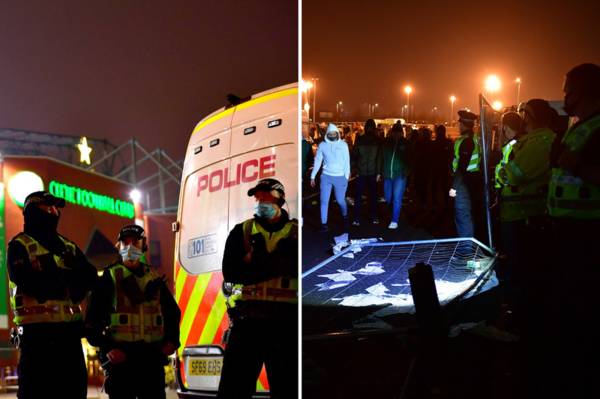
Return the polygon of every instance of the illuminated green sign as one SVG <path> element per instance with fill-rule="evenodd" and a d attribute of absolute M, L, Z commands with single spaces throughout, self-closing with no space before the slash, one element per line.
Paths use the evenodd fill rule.
<path fill-rule="evenodd" d="M 57 197 L 62 198 L 67 202 L 126 218 L 135 218 L 134 203 L 114 198 L 77 187 L 72 186 L 52 180 L 49 185 L 49 189 L 50 193 Z"/>

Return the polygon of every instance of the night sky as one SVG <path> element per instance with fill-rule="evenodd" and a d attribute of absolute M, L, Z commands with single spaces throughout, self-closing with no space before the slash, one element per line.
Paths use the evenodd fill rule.
<path fill-rule="evenodd" d="M 226 104 L 225 97 L 229 92 L 244 96 L 296 81 L 298 73 L 298 7 L 295 1 L 268 0 L 252 1 L 124 1 L 4 1 L 0 2 L 0 127 L 21 129 L 107 139 L 117 145 L 135 137 L 150 150 L 161 146 L 176 160 L 183 156 L 192 129 L 201 118 Z"/>
<path fill-rule="evenodd" d="M 564 74 L 572 67 L 583 62 L 600 63 L 600 2 L 585 0 L 557 1 L 497 1 L 493 2 L 441 1 L 365 1 L 303 0 L 303 78 L 318 77 L 317 110 L 335 110 L 335 101 L 343 101 L 347 110 L 356 109 L 363 102 L 379 103 L 382 113 L 392 114 L 407 100 L 402 87 L 409 82 L 414 88 L 409 101 L 416 106 L 415 112 L 426 112 L 437 106 L 444 117 L 450 113 L 449 95 L 456 95 L 455 110 L 466 106 L 474 108 L 486 74 L 495 73 L 500 77 L 503 87 L 496 97 L 505 104 L 514 104 L 516 100 L 516 77 L 522 78 L 520 101 L 536 97 L 548 99 L 562 99 L 562 85 Z"/>

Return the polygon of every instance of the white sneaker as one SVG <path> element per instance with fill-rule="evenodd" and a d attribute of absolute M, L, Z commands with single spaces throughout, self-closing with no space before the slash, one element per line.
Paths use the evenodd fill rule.
<path fill-rule="evenodd" d="M 388 225 L 388 229 L 395 229 L 399 226 L 398 225 L 396 222 L 392 222 Z"/>

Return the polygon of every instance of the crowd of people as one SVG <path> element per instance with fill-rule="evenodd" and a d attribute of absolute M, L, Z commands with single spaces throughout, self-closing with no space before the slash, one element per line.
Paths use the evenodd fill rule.
<path fill-rule="evenodd" d="M 310 181 L 310 185 L 315 188 L 320 177 L 320 192 L 321 223 L 318 231 L 325 232 L 329 231 L 328 215 L 330 194 L 333 189 L 336 202 L 340 207 L 345 229 L 367 223 L 380 224 L 382 214 L 379 210 L 378 202 L 389 204 L 390 216 L 385 222 L 390 230 L 398 229 L 405 192 L 410 191 L 411 202 L 419 212 L 434 212 L 448 206 L 448 192 L 451 174 L 452 152 L 452 141 L 447 137 L 445 125 L 434 126 L 434 131 L 426 126 L 416 129 L 411 125 L 403 125 L 400 120 L 391 126 L 377 125 L 373 119 L 369 119 L 363 125 L 355 123 L 338 126 L 332 123 L 316 125 L 311 128 L 306 127 L 302 147 L 302 165 L 303 179 Z M 348 183 L 351 178 L 355 179 L 353 197 L 348 192 Z M 368 199 L 367 215 L 361 214 L 364 198 Z M 348 205 L 354 208 L 349 214 Z"/>
<path fill-rule="evenodd" d="M 484 181 L 481 129 L 477 128 L 478 115 L 466 110 L 459 111 L 459 136 L 453 143 L 445 137 L 444 126 L 436 126 L 434 142 L 428 129 L 413 130 L 397 122 L 386 134 L 369 119 L 356 134 L 329 123 L 325 140 L 318 145 L 310 178 L 313 187 L 321 169 L 321 231 L 327 231 L 329 194 L 332 185 L 347 228 L 351 220 L 344 196 L 352 170 L 356 178 L 353 224 L 357 226 L 362 223 L 360 212 L 363 192 L 370 198 L 369 216 L 372 223 L 380 223 L 377 212 L 378 182 L 383 181 L 385 202 L 393 209 L 388 228 L 397 229 L 404 189 L 410 185 L 415 203 L 426 207 L 431 200 L 438 207 L 453 197 L 456 235 L 460 237 L 475 237 L 487 243 L 485 213 L 489 211 L 497 227 L 492 231 L 499 255 L 496 271 L 501 281 L 503 299 L 513 320 L 509 328 L 519 336 L 521 360 L 519 374 L 524 397 L 551 396 L 558 394 L 568 397 L 597 397 L 600 391 L 594 380 L 600 367 L 595 359 L 600 352 L 600 343 L 593 327 L 598 320 L 599 299 L 595 292 L 600 276 L 600 257 L 595 249 L 600 231 L 600 75 L 600 65 L 582 64 L 568 71 L 563 88 L 565 117 L 561 117 L 547 100 L 532 99 L 500 115 L 496 133 L 502 146 L 496 153 L 488 152 L 489 182 Z M 485 205 L 485 185 L 490 187 L 488 209 Z M 318 140 L 319 127 L 313 131 Z"/>

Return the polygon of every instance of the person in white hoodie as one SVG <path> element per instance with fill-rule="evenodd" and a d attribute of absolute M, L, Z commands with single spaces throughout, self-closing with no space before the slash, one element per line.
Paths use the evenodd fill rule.
<path fill-rule="evenodd" d="M 323 165 L 320 184 L 320 201 L 321 225 L 320 232 L 326 232 L 329 230 L 327 225 L 328 215 L 328 206 L 332 188 L 334 191 L 335 198 L 340 207 L 344 222 L 344 228 L 348 229 L 348 211 L 345 198 L 350 174 L 350 161 L 349 150 L 346 142 L 340 139 L 340 133 L 336 125 L 330 123 L 326 131 L 325 140 L 318 147 L 314 162 L 314 166 L 311 175 L 311 186 L 315 187 L 315 177 Z"/>

